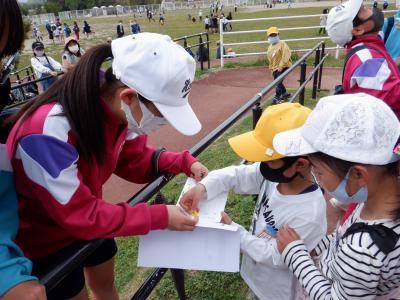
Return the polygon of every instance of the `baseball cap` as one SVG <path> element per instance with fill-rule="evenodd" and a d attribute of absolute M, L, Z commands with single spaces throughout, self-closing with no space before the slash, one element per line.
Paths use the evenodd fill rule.
<path fill-rule="evenodd" d="M 353 21 L 360 9 L 363 2 L 363 0 L 350 0 L 339 5 L 331 9 L 328 15 L 326 28 L 329 36 L 333 42 L 337 43 L 338 45 L 343 46 L 350 41 L 351 41 L 352 37 Z"/>
<path fill-rule="evenodd" d="M 32 45 L 32 50 L 34 50 L 38 48 L 44 48 L 44 44 L 42 42 L 36 41 L 37 42 L 33 42 Z"/>
<path fill-rule="evenodd" d="M 365 93 L 335 95 L 321 98 L 317 105 L 303 126 L 300 128 L 280 133 L 273 138 L 273 147 L 281 154 L 287 156 L 297 156 L 320 152 L 336 158 L 356 163 L 379 165 L 384 165 L 398 160 L 393 151 L 400 134 L 400 124 L 396 116 L 387 104 L 381 100 Z"/>
<path fill-rule="evenodd" d="M 262 161 L 269 161 L 278 159 L 283 157 L 284 155 L 278 153 L 273 146 L 273 138 L 277 133 L 296 128 L 301 127 L 304 123 L 311 112 L 309 108 L 303 106 L 298 103 L 283 103 L 281 104 L 269 106 L 264 112 L 257 123 L 254 130 L 229 139 L 228 142 L 237 155 L 249 161 L 255 162 Z"/>
<path fill-rule="evenodd" d="M 279 29 L 276 27 L 271 27 L 267 29 L 267 35 L 270 36 L 272 34 L 279 34 Z"/>
<path fill-rule="evenodd" d="M 173 127 L 184 135 L 194 135 L 200 131 L 201 125 L 199 121 L 188 102 L 188 98 L 195 73 L 196 64 L 193 58 L 186 52 L 184 48 L 172 41 L 170 36 L 153 33 L 141 33 L 120 38 L 112 41 L 111 45 L 114 58 L 112 65 L 113 71 L 117 79 L 136 91 L 145 98 L 152 102 Z"/>
<path fill-rule="evenodd" d="M 69 42 L 74 41 L 79 44 L 78 40 L 74 37 L 72 36 L 71 36 L 67 38 L 66 37 L 64 45 L 68 45 Z"/>

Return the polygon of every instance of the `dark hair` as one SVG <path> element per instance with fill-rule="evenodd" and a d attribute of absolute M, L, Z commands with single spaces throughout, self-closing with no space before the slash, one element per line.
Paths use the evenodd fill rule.
<path fill-rule="evenodd" d="M 90 48 L 87 52 L 88 55 L 84 55 L 72 70 L 65 75 L 62 80 L 58 80 L 45 92 L 23 106 L 19 112 L 9 120 L 14 124 L 18 119 L 22 117 L 21 121 L 19 126 L 40 107 L 43 105 L 57 101 L 63 108 L 63 114 L 67 119 L 71 127 L 71 130 L 76 141 L 76 145 L 80 155 L 85 159 L 90 160 L 95 159 L 100 164 L 104 162 L 105 155 L 104 140 L 104 112 L 100 103 L 101 89 L 100 69 L 102 64 L 107 58 L 112 56 L 111 46 L 107 43 Z M 107 75 L 105 78 L 108 81 Z"/>
<path fill-rule="evenodd" d="M 0 55 L 5 56 L 11 55 L 17 52 L 21 48 L 24 41 L 24 36 L 25 34 L 23 21 L 21 11 L 19 6 L 16 0 L 2 0 L 0 6 L 0 37 L 4 38 L 5 35 L 7 35 L 7 42 L 5 47 Z M 8 28 L 8 32 L 5 32 L 6 28 Z"/>
<path fill-rule="evenodd" d="M 342 179 L 345 177 L 351 167 L 355 165 L 365 165 L 361 164 L 339 159 L 328 155 L 321 152 L 317 152 L 309 155 L 311 159 L 319 161 L 325 164 L 337 175 Z M 397 177 L 399 173 L 399 162 L 393 162 L 388 164 L 380 166 L 385 169 L 385 173 L 388 175 Z M 399 203 L 399 207 L 391 212 L 393 215 L 395 220 L 400 219 L 400 205 Z M 400 190 L 400 185 L 398 185 L 398 190 Z M 398 192 L 397 196 L 400 197 L 400 195 Z"/>
<path fill-rule="evenodd" d="M 70 40 L 64 47 L 64 52 L 67 52 L 78 57 L 81 57 L 82 56 L 81 52 L 81 48 L 79 42 L 74 39 Z M 69 50 L 68 45 L 72 42 L 74 41 L 79 47 L 79 51 L 77 53 L 73 53 Z"/>

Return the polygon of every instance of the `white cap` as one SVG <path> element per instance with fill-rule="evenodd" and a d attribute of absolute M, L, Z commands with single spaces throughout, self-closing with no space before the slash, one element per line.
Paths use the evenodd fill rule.
<path fill-rule="evenodd" d="M 199 121 L 188 102 L 188 97 L 194 77 L 196 64 L 193 58 L 186 52 L 184 48 L 172 41 L 170 36 L 153 33 L 140 33 L 113 40 L 111 45 L 114 58 L 112 66 L 116 78 L 131 88 L 137 91 L 141 95 L 154 103 L 157 108 L 173 127 L 184 135 L 194 135 L 200 131 L 201 125 Z"/>
<path fill-rule="evenodd" d="M 364 93 L 349 94 L 329 96 L 321 99 L 302 127 L 274 135 L 273 146 L 276 151 L 285 156 L 297 156 L 320 152 L 336 158 L 356 163 L 379 165 L 384 165 L 398 160 L 398 156 L 394 155 L 393 151 L 400 135 L 400 124 L 395 114 L 386 103 L 379 99 Z"/>
<path fill-rule="evenodd" d="M 352 37 L 353 21 L 360 9 L 363 2 L 363 0 L 350 0 L 339 5 L 331 9 L 328 15 L 327 19 L 327 23 L 326 27 L 328 34 L 332 41 L 341 46 L 343 46 L 347 43 L 351 41 Z"/>

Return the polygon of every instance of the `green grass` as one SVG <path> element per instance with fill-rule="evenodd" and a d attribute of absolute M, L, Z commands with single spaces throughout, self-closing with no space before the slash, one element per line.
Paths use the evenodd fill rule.
<path fill-rule="evenodd" d="M 204 27 L 202 22 L 198 22 L 194 23 L 187 20 L 188 13 L 197 17 L 198 10 L 183 10 L 179 11 L 166 11 L 166 24 L 163 26 L 159 25 L 158 21 L 149 23 L 144 14 L 136 16 L 143 31 L 163 33 L 175 38 L 204 31 Z M 129 16 L 117 16 L 91 18 L 87 19 L 95 33 L 91 39 L 81 38 L 81 46 L 85 49 L 97 44 L 106 42 L 108 36 L 115 38 L 115 28 L 117 23 L 120 19 L 124 22 L 126 32 L 130 32 L 129 21 L 133 19 L 133 15 Z M 321 12 L 323 7 L 316 7 L 266 10 L 261 8 L 239 8 L 238 12 L 234 13 L 232 8 L 228 7 L 224 9 L 225 14 L 232 10 L 234 19 L 256 18 L 293 15 L 318 14 Z M 270 21 L 246 22 L 232 24 L 234 30 L 265 29 L 273 25 L 280 27 L 313 26 L 319 25 L 319 17 L 302 19 Z M 253 33 L 255 34 L 237 35 L 226 35 L 224 38 L 225 43 L 230 42 L 239 42 L 261 40 L 267 39 L 265 33 Z M 41 26 L 41 31 L 45 37 L 46 53 L 61 62 L 61 54 L 63 50 L 63 45 L 55 45 L 49 44 L 44 26 Z M 280 34 L 282 39 L 306 37 L 316 37 L 318 29 L 309 29 L 300 31 L 284 31 Z M 30 59 L 32 54 L 31 47 L 32 40 L 30 39 L 25 41 L 25 49 L 22 54 L 16 68 L 21 68 L 30 64 Z M 256 45 L 232 46 L 233 50 L 238 53 L 266 51 L 267 44 Z M 292 50 L 306 48 L 310 48 L 319 41 L 290 42 L 289 44 Z M 210 34 L 210 49 L 211 59 L 215 58 L 217 45 L 216 42 L 219 38 L 219 34 Z M 327 66 L 341 66 L 344 60 L 331 58 L 327 60 Z M 197 38 L 187 40 L 189 45 L 193 45 L 199 42 Z M 210 12 L 206 9 L 202 9 L 204 18 Z M 84 19 L 78 19 L 78 23 L 81 27 Z M 333 46 L 332 42 L 327 41 L 327 46 Z M 71 25 L 73 20 L 66 22 Z M 255 57 L 255 61 L 260 60 Z M 392 5 L 389 9 L 393 9 Z M 301 52 L 297 55 L 301 56 Z"/>
<path fill-rule="evenodd" d="M 185 271 L 185 289 L 189 299 L 244 299 L 248 289 L 238 273 L 205 272 L 191 271 Z M 146 268 L 136 268 L 137 260 L 138 237 L 134 237 L 117 239 L 119 249 L 116 260 L 116 282 L 122 299 L 129 299 L 149 274 L 151 270 Z M 227 140 L 231 137 L 242 133 L 251 130 L 252 122 L 252 117 L 248 115 L 235 125 L 225 134 L 207 148 L 199 157 L 200 161 L 203 163 L 211 170 L 220 168 L 234 164 L 238 164 L 240 160 L 228 145 Z M 241 196 L 230 193 L 229 200 L 226 209 L 234 221 L 248 228 L 249 227 L 255 202 L 252 196 Z M 150 299 L 177 299 L 175 288 L 169 271 L 151 294 Z M 179 175 L 172 180 L 162 191 L 163 195 L 168 199 L 174 201 L 178 198 L 185 181 L 185 176 Z M 311 99 L 311 91 L 306 89 L 306 106 L 313 108 L 317 101 Z M 319 91 L 318 98 L 328 95 L 328 91 Z M 271 101 L 267 100 L 262 107 L 269 105 Z"/>

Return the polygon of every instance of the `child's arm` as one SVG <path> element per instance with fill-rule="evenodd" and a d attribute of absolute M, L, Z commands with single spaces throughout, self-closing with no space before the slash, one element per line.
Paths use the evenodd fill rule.
<path fill-rule="evenodd" d="M 32 58 L 31 59 L 31 64 L 34 70 L 39 73 L 46 74 L 50 74 L 51 70 L 47 67 L 44 66 L 39 60 L 34 57 Z"/>
<path fill-rule="evenodd" d="M 285 65 L 291 60 L 291 51 L 287 44 L 285 43 L 282 48 L 282 57 L 280 62 L 279 63 L 279 69 L 282 70 Z"/>
<path fill-rule="evenodd" d="M 57 61 L 52 58 L 53 57 L 48 56 L 48 58 L 53 68 L 57 71 L 62 71 L 62 65 Z"/>
<path fill-rule="evenodd" d="M 371 300 L 376 298 L 375 292 L 378 285 L 381 280 L 381 273 L 382 263 L 374 257 L 366 245 L 361 245 L 358 240 L 353 244 L 345 244 L 339 247 L 334 259 L 330 264 L 326 264 L 329 273 L 335 274 L 333 282 L 324 276 L 318 268 L 314 264 L 304 243 L 293 229 L 287 228 L 278 232 L 278 243 L 280 251 L 282 250 L 282 257 L 285 263 L 298 279 L 301 284 L 306 290 L 311 299 L 364 299 Z"/>

